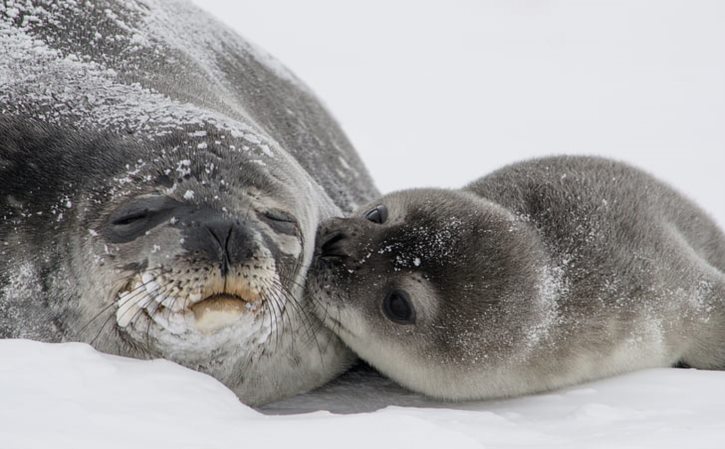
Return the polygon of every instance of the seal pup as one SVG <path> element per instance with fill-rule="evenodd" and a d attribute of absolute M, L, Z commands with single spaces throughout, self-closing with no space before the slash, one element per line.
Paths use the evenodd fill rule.
<path fill-rule="evenodd" d="M 407 388 L 435 397 L 454 400 L 496 398 L 539 392 L 638 369 L 684 364 L 703 369 L 725 369 L 725 235 L 696 205 L 648 174 L 618 162 L 590 157 L 553 157 L 524 162 L 505 167 L 458 190 L 416 189 L 389 194 L 359 210 L 351 217 L 324 221 L 318 234 L 318 259 L 310 282 L 315 293 L 317 314 L 363 359 Z"/>
<path fill-rule="evenodd" d="M 345 212 L 378 195 L 366 170 L 339 127 L 304 84 L 273 59 L 189 3 L 153 0 L 82 3 L 71 1 L 5 1 L 0 6 L 0 182 L 0 337 L 87 342 L 103 352 L 141 358 L 163 357 L 218 378 L 248 404 L 260 404 L 314 388 L 340 373 L 355 359 L 351 352 L 311 314 L 303 288 L 314 250 L 314 239 L 319 221 Z"/>

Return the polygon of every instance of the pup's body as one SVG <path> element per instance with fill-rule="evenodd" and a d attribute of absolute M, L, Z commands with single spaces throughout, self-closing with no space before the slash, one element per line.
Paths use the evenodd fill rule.
<path fill-rule="evenodd" d="M 621 163 L 590 157 L 556 157 L 529 161 L 508 166 L 459 190 L 419 189 L 390 194 L 360 210 L 354 218 L 325 221 L 318 235 L 319 258 L 311 284 L 320 299 L 317 314 L 361 357 L 404 386 L 432 396 L 450 399 L 492 398 L 532 393 L 643 368 L 671 366 L 680 363 L 703 369 L 725 369 L 725 235 L 696 205 L 649 175 Z"/>

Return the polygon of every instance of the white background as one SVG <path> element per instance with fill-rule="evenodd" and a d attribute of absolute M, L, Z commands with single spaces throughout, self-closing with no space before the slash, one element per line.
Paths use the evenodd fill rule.
<path fill-rule="evenodd" d="M 282 61 L 318 94 L 347 132 L 383 193 L 400 188 L 430 186 L 458 187 L 505 164 L 530 157 L 564 153 L 581 153 L 608 156 L 634 163 L 664 179 L 695 200 L 725 227 L 725 1 L 555 1 L 551 0 L 475 1 L 425 1 L 241 0 L 197 0 L 201 6 Z"/>

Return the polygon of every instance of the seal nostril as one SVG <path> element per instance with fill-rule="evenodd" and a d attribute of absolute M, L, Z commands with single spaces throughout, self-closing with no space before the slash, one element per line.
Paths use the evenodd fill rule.
<path fill-rule="evenodd" d="M 209 240 L 216 243 L 211 243 L 208 253 L 219 258 L 220 260 L 220 266 L 221 276 L 225 278 L 228 275 L 229 267 L 232 263 L 230 259 L 230 250 L 229 243 L 233 228 L 225 223 L 220 224 L 205 224 L 204 227 L 211 236 Z M 228 230 L 225 231 L 224 227 L 228 227 Z M 224 238 L 220 237 L 225 234 Z"/>
<path fill-rule="evenodd" d="M 347 239 L 347 235 L 341 231 L 332 231 L 322 236 L 321 242 L 319 248 L 319 253 L 321 258 L 342 258 L 350 256 L 346 252 L 341 244 L 343 241 Z"/>
<path fill-rule="evenodd" d="M 335 231 L 325 236 L 322 243 L 322 247 L 333 245 L 338 242 L 345 238 L 346 238 L 345 234 L 340 231 Z"/>

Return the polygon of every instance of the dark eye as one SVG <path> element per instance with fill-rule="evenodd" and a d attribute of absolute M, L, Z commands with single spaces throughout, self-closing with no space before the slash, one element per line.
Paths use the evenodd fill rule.
<path fill-rule="evenodd" d="M 411 324 L 415 324 L 415 320 L 416 316 L 414 308 L 407 293 L 401 290 L 392 290 L 386 297 L 383 303 L 383 311 L 386 317 L 395 323 L 404 325 Z"/>
<path fill-rule="evenodd" d="M 387 220 L 388 214 L 387 208 L 383 205 L 379 205 L 366 213 L 365 218 L 370 221 L 379 224 L 383 224 Z"/>
<path fill-rule="evenodd" d="M 262 217 L 274 231 L 287 234 L 295 234 L 297 229 L 297 220 L 293 215 L 285 211 L 278 209 L 270 209 L 262 213 Z"/>

